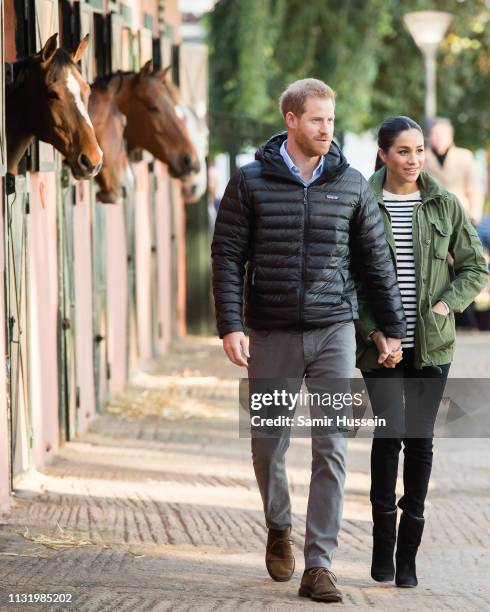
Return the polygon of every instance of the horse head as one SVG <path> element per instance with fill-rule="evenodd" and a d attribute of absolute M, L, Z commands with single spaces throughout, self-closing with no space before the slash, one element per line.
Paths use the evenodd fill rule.
<path fill-rule="evenodd" d="M 89 102 L 89 114 L 93 122 L 95 133 L 104 155 L 104 160 L 101 170 L 95 178 L 100 188 L 96 199 L 104 203 L 115 203 L 120 195 L 120 187 L 124 182 L 129 169 L 128 160 L 124 138 L 124 132 L 127 122 L 126 116 L 119 111 L 115 97 L 119 90 L 120 82 L 116 79 L 107 80 L 102 79 L 95 82 L 92 86 Z"/>
<path fill-rule="evenodd" d="M 169 68 L 153 72 L 150 61 L 128 81 L 128 86 L 123 88 L 118 97 L 119 107 L 128 119 L 125 134 L 129 151 L 136 149 L 146 149 L 155 157 L 167 165 L 172 176 L 176 178 L 181 178 L 199 170 L 199 161 L 187 130 L 184 112 L 178 101 L 177 89 L 166 79 Z"/>
<path fill-rule="evenodd" d="M 19 62 L 19 70 L 7 113 L 14 122 L 17 114 L 20 125 L 11 127 L 14 133 L 25 138 L 34 136 L 52 145 L 63 155 L 75 178 L 86 179 L 95 176 L 100 169 L 102 162 L 102 152 L 98 145 L 87 109 L 90 88 L 79 72 L 76 65 L 88 46 L 88 35 L 76 45 L 71 53 L 57 46 L 57 33 L 48 39 L 39 53 Z M 26 147 L 15 160 L 9 160 L 9 169 L 13 161 L 15 168 Z M 12 143 L 12 151 L 19 153 L 15 148 L 15 143 Z"/>

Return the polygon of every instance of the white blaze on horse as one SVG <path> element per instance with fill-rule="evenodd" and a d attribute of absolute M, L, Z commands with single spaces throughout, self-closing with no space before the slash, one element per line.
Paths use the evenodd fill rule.
<path fill-rule="evenodd" d="M 37 138 L 54 146 L 63 156 L 76 179 L 87 179 L 95 176 L 101 168 L 103 155 L 96 138 L 87 110 L 90 88 L 80 73 L 76 65 L 88 46 L 88 35 L 76 45 L 71 53 L 57 46 L 57 34 L 53 34 L 48 40 L 39 53 L 14 63 L 14 82 L 6 88 L 7 163 L 9 172 L 16 173 L 18 164 L 33 139 Z"/>
<path fill-rule="evenodd" d="M 209 131 L 206 120 L 206 109 L 204 104 L 201 105 L 197 104 L 192 107 L 184 107 L 187 127 L 189 134 L 197 152 L 200 167 L 199 171 L 191 174 L 182 179 L 182 191 L 185 202 L 194 203 L 200 200 L 207 190 L 207 163 L 209 136 Z"/>

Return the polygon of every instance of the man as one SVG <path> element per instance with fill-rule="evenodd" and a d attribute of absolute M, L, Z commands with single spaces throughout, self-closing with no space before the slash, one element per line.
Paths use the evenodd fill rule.
<path fill-rule="evenodd" d="M 212 248 L 213 264 L 213 286 L 218 328 L 225 352 L 233 363 L 248 367 L 249 379 L 304 379 L 309 390 L 320 387 L 326 379 L 348 379 L 352 375 L 355 359 L 355 336 L 353 320 L 357 317 L 357 302 L 351 263 L 356 258 L 379 324 L 387 338 L 380 354 L 380 363 L 399 348 L 406 331 L 402 303 L 377 204 L 369 187 L 359 172 L 350 168 L 338 146 L 333 142 L 335 94 L 330 87 L 317 79 L 304 79 L 291 84 L 280 98 L 280 107 L 288 132 L 273 137 L 257 152 L 255 161 L 238 170 L 228 184 L 219 209 Z M 299 594 L 320 601 L 341 601 L 342 597 L 330 568 L 341 520 L 345 467 L 346 440 L 341 436 L 312 437 L 312 471 L 306 523 L 305 568 Z M 285 465 L 285 454 L 289 444 L 289 428 L 285 426 L 273 437 L 252 437 L 253 464 L 263 502 L 268 535 L 266 551 L 266 566 L 273 580 L 286 581 L 292 577 L 295 564 L 291 546 L 291 509 Z M 245 309 L 245 321 L 250 329 L 250 349 L 243 331 L 243 305 Z"/>
<path fill-rule="evenodd" d="M 430 148 L 426 148 L 426 159 L 425 164 L 426 170 L 448 190 L 455 194 L 461 202 L 471 221 L 476 226 L 481 222 L 484 202 L 484 194 L 473 152 L 467 149 L 456 147 L 454 143 L 454 129 L 449 119 L 440 117 L 433 120 L 429 133 L 429 142 Z"/>

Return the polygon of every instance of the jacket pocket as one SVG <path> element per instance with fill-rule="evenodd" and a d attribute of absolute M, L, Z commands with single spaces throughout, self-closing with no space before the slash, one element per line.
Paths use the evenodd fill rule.
<path fill-rule="evenodd" d="M 454 343 L 455 337 L 455 329 L 454 314 L 452 311 L 447 315 L 442 315 L 434 312 L 430 306 L 426 328 L 427 340 L 427 349 L 429 353 L 433 351 L 439 351 L 448 348 Z"/>
<path fill-rule="evenodd" d="M 338 303 L 343 303 L 341 302 L 345 301 L 349 302 L 348 295 L 347 296 L 348 285 L 350 274 L 348 270 L 342 269 L 340 270 L 340 274 L 342 281 L 342 287 L 341 287 L 339 296 Z"/>
<path fill-rule="evenodd" d="M 442 220 L 432 221 L 433 230 L 432 234 L 434 257 L 438 259 L 445 260 L 447 257 L 449 249 L 450 233 L 448 228 Z"/>

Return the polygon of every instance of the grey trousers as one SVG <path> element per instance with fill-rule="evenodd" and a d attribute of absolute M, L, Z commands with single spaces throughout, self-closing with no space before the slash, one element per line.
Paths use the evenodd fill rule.
<path fill-rule="evenodd" d="M 310 393 L 321 387 L 326 379 L 347 379 L 351 377 L 355 366 L 355 334 L 353 322 L 343 322 L 320 329 L 305 331 L 250 331 L 250 356 L 248 370 L 249 379 L 303 379 Z M 346 439 L 340 436 L 312 436 L 312 466 L 306 522 L 306 533 L 304 550 L 305 568 L 320 567 L 330 567 L 333 553 L 337 547 L 338 537 L 341 522 L 345 476 Z M 252 437 L 252 454 L 254 470 L 263 502 L 266 524 L 269 528 L 284 529 L 291 526 L 291 506 L 285 462 L 286 452 L 289 446 L 290 428 L 285 425 L 274 438 Z"/>

